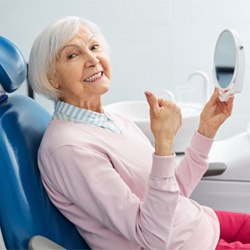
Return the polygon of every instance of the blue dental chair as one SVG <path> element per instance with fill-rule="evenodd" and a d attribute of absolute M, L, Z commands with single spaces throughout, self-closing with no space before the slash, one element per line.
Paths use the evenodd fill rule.
<path fill-rule="evenodd" d="M 28 96 L 14 94 L 9 96 L 5 93 L 12 93 L 25 81 L 27 73 L 27 69 L 25 61 L 22 55 L 13 43 L 5 38 L 0 36 L 0 226 L 6 249 L 90 249 L 86 243 L 79 234 L 74 225 L 69 222 L 53 205 L 50 201 L 42 185 L 37 165 L 37 151 L 45 129 L 50 119 L 50 114 L 41 107 L 38 103 Z"/>

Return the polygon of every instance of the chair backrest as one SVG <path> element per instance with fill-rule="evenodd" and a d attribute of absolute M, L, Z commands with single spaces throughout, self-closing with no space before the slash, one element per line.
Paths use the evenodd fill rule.
<path fill-rule="evenodd" d="M 5 92 L 12 92 L 17 89 L 26 78 L 27 72 L 25 61 L 21 53 L 14 44 L 5 38 L 0 36 L 0 225 L 5 245 L 7 249 L 28 249 L 28 243 L 31 238 L 36 235 L 44 236 L 68 249 L 89 249 L 89 248 L 76 229 L 74 225 L 67 220 L 53 205 L 50 201 L 42 185 L 37 165 L 37 152 L 42 137 L 51 116 L 34 100 L 24 95 L 12 95 L 8 96 Z"/>

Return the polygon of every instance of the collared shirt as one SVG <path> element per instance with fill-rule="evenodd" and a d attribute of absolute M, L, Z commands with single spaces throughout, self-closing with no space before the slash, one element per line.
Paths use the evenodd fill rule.
<path fill-rule="evenodd" d="M 100 127 L 104 129 L 108 129 L 116 133 L 121 133 L 120 129 L 115 125 L 113 121 L 109 118 L 107 114 L 103 113 L 100 113 L 85 109 L 60 101 L 56 101 L 55 104 L 55 110 L 52 119 L 55 120 L 63 120 L 81 123 L 85 123 Z"/>

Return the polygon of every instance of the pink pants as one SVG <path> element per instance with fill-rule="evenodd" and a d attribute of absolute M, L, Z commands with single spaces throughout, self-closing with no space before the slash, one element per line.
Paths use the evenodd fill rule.
<path fill-rule="evenodd" d="M 246 249 L 250 250 L 250 214 L 238 213 L 234 212 L 216 211 L 215 211 L 219 220 L 220 224 L 220 239 L 216 248 L 216 250 L 242 249 Z"/>

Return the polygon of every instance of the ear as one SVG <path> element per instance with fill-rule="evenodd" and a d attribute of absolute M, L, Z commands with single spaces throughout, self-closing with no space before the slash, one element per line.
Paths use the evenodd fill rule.
<path fill-rule="evenodd" d="M 50 83 L 52 87 L 55 87 L 53 88 L 58 89 L 60 85 L 59 83 L 59 79 L 56 73 L 52 73 L 50 77 L 48 77 Z"/>
<path fill-rule="evenodd" d="M 49 81 L 52 87 L 56 89 L 60 88 L 59 87 L 59 84 L 57 83 L 58 82 L 52 79 L 49 79 Z"/>

